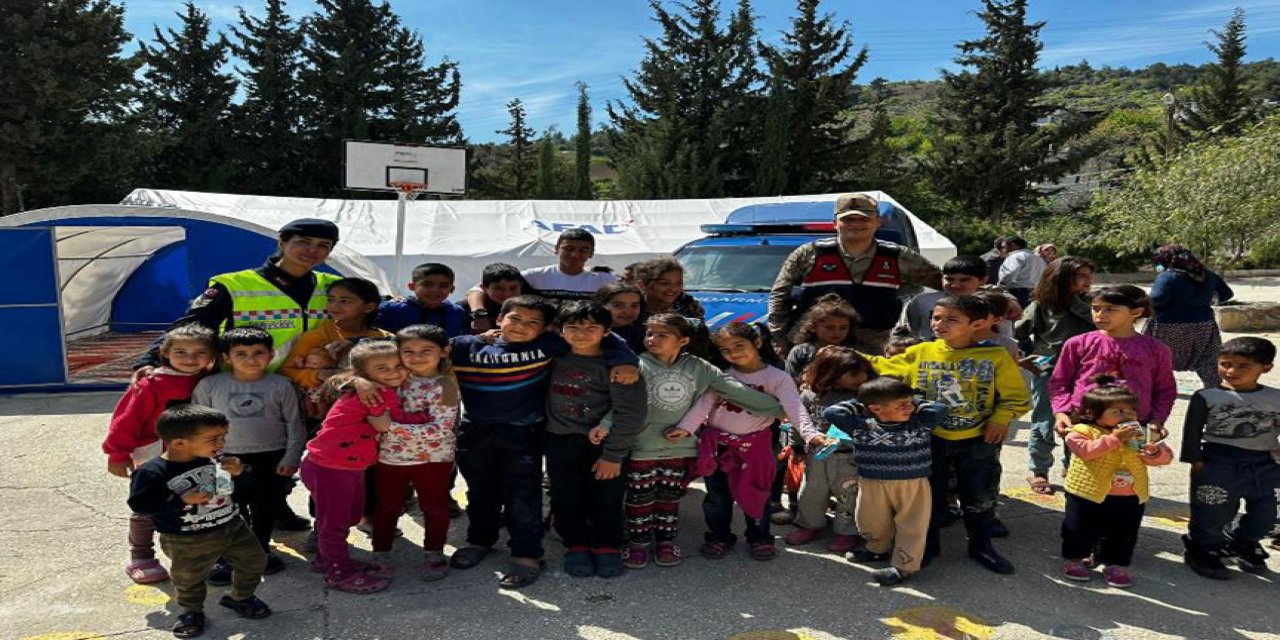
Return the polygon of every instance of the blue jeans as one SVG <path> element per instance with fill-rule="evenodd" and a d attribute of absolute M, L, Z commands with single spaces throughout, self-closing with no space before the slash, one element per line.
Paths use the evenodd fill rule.
<path fill-rule="evenodd" d="M 1051 405 L 1048 384 L 1049 376 L 1033 376 L 1031 391 L 1033 407 L 1031 417 L 1031 425 L 1028 442 L 1029 468 L 1033 475 L 1046 477 L 1053 463 L 1053 450 L 1056 446 L 1056 436 L 1053 428 L 1054 416 Z M 1067 461 L 1064 457 L 1064 468 Z"/>

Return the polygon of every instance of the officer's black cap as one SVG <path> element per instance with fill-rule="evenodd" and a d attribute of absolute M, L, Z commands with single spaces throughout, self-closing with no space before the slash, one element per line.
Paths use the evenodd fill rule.
<path fill-rule="evenodd" d="M 339 239 L 339 229 L 337 225 L 327 220 L 312 218 L 305 218 L 292 221 L 283 226 L 279 231 L 280 238 L 296 235 L 330 240 L 336 243 Z"/>

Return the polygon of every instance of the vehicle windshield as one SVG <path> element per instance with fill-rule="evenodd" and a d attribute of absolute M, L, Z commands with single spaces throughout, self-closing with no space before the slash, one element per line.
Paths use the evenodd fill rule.
<path fill-rule="evenodd" d="M 684 289 L 692 291 L 733 291 L 764 292 L 770 290 L 785 259 L 797 247 L 788 245 L 771 245 L 754 244 L 747 246 L 725 246 L 721 245 L 686 247 L 677 252 L 675 256 L 685 268 Z"/>

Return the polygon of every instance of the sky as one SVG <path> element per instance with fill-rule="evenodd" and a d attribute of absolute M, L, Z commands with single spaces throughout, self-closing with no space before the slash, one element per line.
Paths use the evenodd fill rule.
<path fill-rule="evenodd" d="M 551 125 L 571 134 L 575 127 L 576 81 L 587 82 L 596 125 L 606 120 L 605 104 L 626 99 L 622 78 L 633 73 L 644 55 L 644 37 L 657 37 L 659 30 L 646 0 L 390 0 L 404 24 L 422 35 L 432 64 L 446 57 L 460 64 L 463 87 L 458 116 L 467 137 L 474 142 L 498 141 L 509 120 L 505 104 L 514 97 L 524 101 L 530 125 L 540 132 Z M 1246 10 L 1249 61 L 1280 56 L 1280 0 L 1031 0 L 1030 18 L 1045 21 L 1041 66 L 1048 68 L 1088 60 L 1092 66 L 1142 67 L 1155 62 L 1200 64 L 1213 58 L 1204 45 L 1238 5 Z M 900 0 L 896 2 L 870 2 L 863 0 L 825 0 L 821 9 L 849 23 L 856 46 L 868 46 L 870 58 L 857 77 L 861 84 L 880 76 L 891 80 L 936 79 L 940 68 L 950 68 L 956 42 L 982 34 L 982 23 L 972 12 L 981 5 L 977 0 Z M 137 37 L 150 42 L 154 27 L 176 27 L 181 3 L 175 0 L 125 0 L 127 29 Z M 795 0 L 753 0 L 759 30 L 764 40 L 775 43 L 795 12 Z M 236 20 L 238 6 L 255 15 L 262 14 L 262 0 L 194 0 L 221 31 Z M 287 9 L 296 18 L 315 12 L 312 0 L 292 0 Z M 726 11 L 731 11 L 737 0 L 722 0 Z"/>

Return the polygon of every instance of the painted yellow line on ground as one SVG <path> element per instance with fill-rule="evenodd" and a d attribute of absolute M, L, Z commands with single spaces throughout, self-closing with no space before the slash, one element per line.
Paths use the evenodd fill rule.
<path fill-rule="evenodd" d="M 104 636 L 98 634 L 94 632 L 76 631 L 58 632 L 33 636 L 28 636 L 19 640 L 105 640 Z"/>
<path fill-rule="evenodd" d="M 151 607 L 161 606 L 168 602 L 171 598 L 170 594 L 152 585 L 131 585 L 125 589 L 123 595 L 126 602 L 137 605 Z"/>
<path fill-rule="evenodd" d="M 931 605 L 926 605 L 900 610 L 880 621 L 890 627 L 893 637 L 908 640 L 988 640 L 993 636 L 994 628 L 988 625 L 982 618 L 951 607 Z"/>

